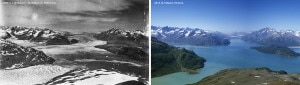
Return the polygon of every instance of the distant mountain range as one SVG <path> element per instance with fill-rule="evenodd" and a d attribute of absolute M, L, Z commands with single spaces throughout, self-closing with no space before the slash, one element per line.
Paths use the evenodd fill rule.
<path fill-rule="evenodd" d="M 0 61 L 0 68 L 3 69 L 13 69 L 26 67 L 35 65 L 44 64 L 52 64 L 55 60 L 52 58 L 46 55 L 41 51 L 36 50 L 32 48 L 26 47 L 21 46 L 16 44 L 9 41 L 3 40 L 1 38 L 0 43 L 0 47 L 1 45 L 0 52 L 0 56 L 1 54 Z"/>
<path fill-rule="evenodd" d="M 242 37 L 242 40 L 249 42 L 252 42 L 264 45 L 273 45 L 290 46 L 299 46 L 300 44 L 300 31 L 293 31 L 289 30 L 285 31 L 278 31 L 272 28 L 263 28 L 263 29 L 256 31 L 250 33 Z"/>
<path fill-rule="evenodd" d="M 51 30 L 50 29 L 22 27 L 16 26 L 14 27 L 0 27 L 0 69 L 10 69 L 5 71 L 14 73 L 13 72 L 19 68 L 26 69 L 32 67 L 39 66 L 42 68 L 49 66 L 63 66 L 67 65 L 70 71 L 60 76 L 56 75 L 57 76 L 48 82 L 44 82 L 36 81 L 35 84 L 38 82 L 48 85 L 49 84 L 89 84 L 94 85 L 98 84 L 119 85 L 143 85 L 149 82 L 148 77 L 149 56 L 148 49 L 149 44 L 148 39 L 149 39 L 143 31 L 127 31 L 113 28 L 107 31 L 96 33 L 91 33 L 73 34 L 68 32 Z M 28 72 L 21 71 L 16 74 L 27 74 Z M 51 64 L 55 62 L 55 65 L 39 65 L 42 64 Z M 52 58 L 46 55 L 54 56 L 57 62 Z M 27 78 L 31 78 L 30 74 L 24 76 Z M 15 82 L 13 77 L 11 84 Z M 45 73 L 42 71 L 38 71 L 42 73 L 36 73 L 38 74 Z M 16 81 L 20 81 L 22 79 L 16 79 Z M 50 71 L 54 74 L 56 71 Z M 30 80 L 35 82 L 35 79 Z M 85 69 L 78 69 L 82 67 Z M 98 81 L 96 82 L 89 82 L 91 81 Z M 2 79 L 7 77 L 3 76 Z M 46 80 L 42 78 L 40 80 Z M 26 85 L 28 83 L 22 83 Z M 11 79 L 6 80 L 10 81 Z M 5 80 L 4 83 L 6 85 Z"/>
<path fill-rule="evenodd" d="M 169 26 L 162 27 L 152 26 L 151 27 L 151 31 L 152 37 L 156 37 L 157 39 L 162 41 L 165 42 L 183 43 L 192 45 L 207 46 L 224 45 L 229 45 L 230 43 L 229 37 L 227 35 L 220 32 L 218 32 L 208 31 L 196 28 L 195 29 L 189 28 L 167 27 Z"/>
<path fill-rule="evenodd" d="M 8 38 L 20 40 L 29 40 L 33 42 L 40 42 L 44 43 L 48 45 L 62 45 L 71 44 L 77 41 L 75 40 L 68 40 L 68 36 L 73 35 L 70 32 L 56 31 L 44 28 L 32 28 L 16 26 L 12 27 L 2 26 L 0 29 L 1 35 L 1 39 L 8 39 Z"/>
<path fill-rule="evenodd" d="M 109 29 L 108 31 L 101 32 L 93 36 L 97 39 L 102 40 L 125 40 L 138 41 L 142 40 L 146 38 L 147 38 L 146 35 L 146 33 L 142 31 L 138 30 L 132 31 L 127 31 L 115 28 L 111 28 L 113 29 Z"/>

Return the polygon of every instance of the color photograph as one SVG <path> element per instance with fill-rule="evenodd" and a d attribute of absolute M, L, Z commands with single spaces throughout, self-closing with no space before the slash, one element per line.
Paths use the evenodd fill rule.
<path fill-rule="evenodd" d="M 300 85 L 300 71 L 299 67 L 300 63 L 300 7 L 300 0 L 152 0 L 151 5 L 151 84 L 154 85 L 236 85 Z"/>

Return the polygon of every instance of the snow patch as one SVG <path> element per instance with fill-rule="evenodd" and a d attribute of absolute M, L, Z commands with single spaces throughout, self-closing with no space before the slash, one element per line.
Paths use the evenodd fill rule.
<path fill-rule="evenodd" d="M 1 29 L 0 30 L 0 38 L 6 37 L 7 35 L 6 31 L 5 31 Z"/>
<path fill-rule="evenodd" d="M 188 31 L 185 35 L 185 37 L 188 37 L 191 32 L 192 31 Z"/>
<path fill-rule="evenodd" d="M 112 71 L 108 71 L 104 69 L 98 69 L 96 70 L 83 70 L 75 71 L 69 74 L 73 74 L 71 75 L 64 76 L 58 79 L 59 80 L 54 80 L 53 82 L 49 83 L 51 85 L 55 83 L 55 82 L 59 82 L 64 81 L 63 83 L 55 84 L 58 85 L 113 85 L 124 82 L 129 81 L 138 81 L 138 77 L 135 77 L 127 75 Z M 73 82 L 68 82 L 68 81 L 72 81 Z"/>
<path fill-rule="evenodd" d="M 57 76 L 61 75 L 66 72 L 70 71 L 72 69 L 61 67 L 62 66 L 50 65 L 39 65 L 35 66 L 32 66 L 25 68 L 16 69 L 12 70 L 0 70 L 0 85 L 31 85 L 44 83 L 48 81 Z"/>

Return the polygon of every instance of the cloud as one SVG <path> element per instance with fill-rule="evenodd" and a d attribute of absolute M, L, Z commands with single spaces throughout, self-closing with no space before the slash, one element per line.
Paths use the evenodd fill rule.
<path fill-rule="evenodd" d="M 100 12 L 111 11 L 117 11 L 125 9 L 129 7 L 130 5 L 131 4 L 124 0 L 26 0 L 22 1 L 18 0 L 7 0 L 3 2 L 20 2 L 18 3 L 25 2 L 29 3 L 32 2 L 51 2 L 55 1 L 56 5 L 50 4 L 51 5 L 43 4 L 9 4 L 5 5 L 5 12 L 6 20 L 4 21 L 10 25 L 14 24 L 25 25 L 44 24 L 48 24 L 65 21 L 85 21 L 89 22 L 93 21 L 98 22 L 98 21 L 109 22 L 113 22 L 119 19 L 115 18 L 117 17 L 111 18 L 106 18 L 106 16 L 102 16 Z M 84 14 L 84 12 L 99 12 L 97 13 L 86 13 L 85 16 L 73 15 L 70 14 L 76 14 L 80 13 Z M 59 16 L 58 13 L 69 13 L 69 15 Z M 55 21 L 55 20 L 59 20 L 60 21 Z"/>
<path fill-rule="evenodd" d="M 44 9 L 46 5 L 47 7 L 45 8 L 50 7 L 51 7 L 50 10 L 51 8 L 53 12 L 54 10 L 58 11 L 65 12 L 70 12 L 87 11 L 100 11 L 117 10 L 122 10 L 128 8 L 131 4 L 131 0 L 4 0 L 4 2 L 9 2 L 10 4 L 11 5 L 22 6 L 26 5 L 24 6 L 40 7 L 44 7 L 41 9 Z M 47 2 L 53 2 L 56 4 L 49 4 L 48 3 L 48 7 L 46 1 Z M 49 5 L 56 5 L 52 7 Z M 37 4 L 32 4 L 32 3 L 36 3 Z"/>
<path fill-rule="evenodd" d="M 148 9 L 148 0 L 5 0 L 2 2 L 6 2 L 11 4 L 4 4 L 5 25 L 13 26 L 17 25 L 24 26 L 30 26 L 51 25 L 65 26 L 67 25 L 60 25 L 63 24 L 77 23 L 83 25 L 86 23 L 88 25 L 101 26 L 95 24 L 104 23 L 110 23 L 116 24 L 124 22 L 121 20 L 126 20 L 127 24 L 133 24 L 140 23 L 136 21 L 141 19 L 141 12 L 146 11 L 143 9 Z M 20 4 L 14 4 L 14 2 L 19 2 Z M 47 4 L 46 2 L 52 2 L 51 4 Z M 37 4 L 27 4 L 30 3 L 36 3 Z M 134 20 L 136 22 L 130 22 Z M 26 2 L 22 4 L 21 2 Z M 70 26 L 66 28 L 71 28 Z M 72 24 L 71 26 L 76 24 Z M 111 25 L 113 24 L 106 24 Z M 111 26 L 106 26 L 109 27 Z M 98 27 L 93 27 L 96 28 Z"/>
<path fill-rule="evenodd" d="M 130 3 L 126 2 L 128 1 L 122 0 L 61 0 L 57 1 L 57 10 L 64 12 L 72 12 L 89 11 L 103 11 L 114 10 L 118 10 L 116 11 L 128 8 L 129 5 L 130 7 Z M 68 4 L 71 3 L 73 4 Z"/>
<path fill-rule="evenodd" d="M 58 23 L 65 22 L 74 22 L 78 21 L 82 23 L 91 23 L 100 22 L 98 23 L 105 22 L 114 22 L 118 20 L 120 18 L 111 17 L 113 18 L 98 17 L 93 17 L 77 16 L 61 15 L 60 16 L 56 16 L 55 19 L 51 19 L 54 20 L 51 22 L 55 23 L 60 24 Z"/>
<path fill-rule="evenodd" d="M 132 4 L 132 2 L 136 2 L 145 1 L 143 0 L 137 0 L 139 1 L 133 0 L 4 0 L 4 2 L 8 2 L 12 3 L 7 5 L 12 5 L 16 7 L 25 7 L 23 6 L 30 7 L 36 10 L 41 10 L 51 12 L 70 12 L 70 13 L 86 11 L 118 11 L 123 10 L 129 8 Z M 14 4 L 11 2 L 17 2 L 22 3 L 20 2 L 25 2 L 27 3 L 19 4 Z M 43 2 L 55 2 L 55 4 L 46 4 Z M 36 4 L 28 4 L 34 2 L 38 3 Z"/>

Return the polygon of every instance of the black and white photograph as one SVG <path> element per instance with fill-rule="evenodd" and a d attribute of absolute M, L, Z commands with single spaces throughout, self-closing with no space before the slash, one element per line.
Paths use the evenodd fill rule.
<path fill-rule="evenodd" d="M 148 31 L 149 25 L 149 0 L 1 0 L 0 3 L 0 85 L 149 85 L 149 35 Z"/>

